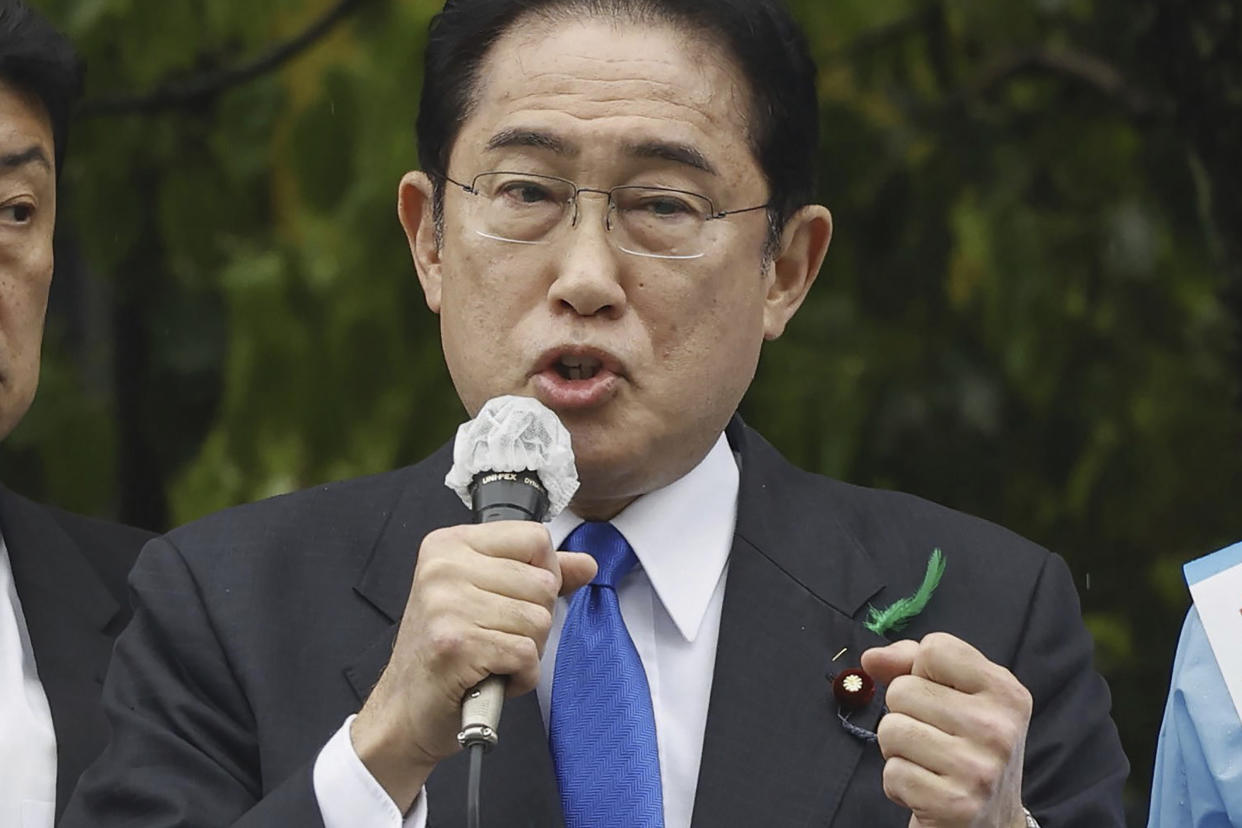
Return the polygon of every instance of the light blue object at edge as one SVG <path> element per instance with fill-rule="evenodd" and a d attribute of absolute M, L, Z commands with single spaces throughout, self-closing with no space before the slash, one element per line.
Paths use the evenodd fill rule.
<path fill-rule="evenodd" d="M 1242 725 L 1196 609 L 1192 607 L 1184 624 L 1175 659 L 1170 689 L 1159 739 L 1153 782 L 1148 828 L 1242 828 Z M 1242 542 L 1185 565 L 1187 583 L 1194 584 L 1242 561 Z"/>
<path fill-rule="evenodd" d="M 1242 564 L 1242 542 L 1238 542 L 1216 552 L 1186 563 L 1183 568 L 1187 583 L 1192 586 L 1202 581 L 1236 565 Z"/>

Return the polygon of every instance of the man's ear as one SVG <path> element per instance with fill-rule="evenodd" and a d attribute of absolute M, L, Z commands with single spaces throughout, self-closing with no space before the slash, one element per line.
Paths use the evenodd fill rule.
<path fill-rule="evenodd" d="M 774 340 L 782 334 L 786 325 L 801 305 L 818 274 L 831 240 L 833 227 L 831 214 L 825 206 L 809 205 L 800 209 L 786 224 L 777 256 L 769 266 L 769 283 L 765 302 L 764 329 L 765 339 Z"/>
<path fill-rule="evenodd" d="M 422 171 L 407 172 L 400 182 L 398 196 L 398 216 L 407 236 L 414 264 L 429 308 L 436 313 L 440 312 L 442 280 L 439 237 L 436 230 L 433 207 L 433 187 L 430 178 Z"/>

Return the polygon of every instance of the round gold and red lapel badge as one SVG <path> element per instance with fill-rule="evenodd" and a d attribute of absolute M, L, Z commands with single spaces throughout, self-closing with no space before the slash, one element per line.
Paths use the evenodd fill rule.
<path fill-rule="evenodd" d="M 848 712 L 852 712 L 868 705 L 875 695 L 875 682 L 862 668 L 851 668 L 838 673 L 831 683 L 834 696 L 842 709 Z"/>

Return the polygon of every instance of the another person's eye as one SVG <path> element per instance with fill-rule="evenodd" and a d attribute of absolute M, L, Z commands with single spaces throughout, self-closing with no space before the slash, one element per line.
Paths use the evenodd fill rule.
<path fill-rule="evenodd" d="M 33 205 L 26 203 L 19 203 L 0 207 L 0 221 L 10 224 L 24 225 L 28 224 L 33 220 L 35 213 L 35 209 Z"/>

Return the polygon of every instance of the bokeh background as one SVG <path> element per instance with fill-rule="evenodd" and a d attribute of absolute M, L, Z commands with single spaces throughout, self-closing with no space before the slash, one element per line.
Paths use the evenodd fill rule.
<path fill-rule="evenodd" d="M 816 290 L 784 339 L 770 346 L 742 413 L 797 463 L 852 482 L 903 489 L 1004 524 L 1065 555 L 1072 567 L 1134 772 L 1128 793 L 1132 825 L 1143 825 L 1156 735 L 1176 637 L 1188 600 L 1179 565 L 1242 537 L 1242 18 L 1236 0 L 794 0 L 821 67 L 821 198 L 836 214 L 836 237 Z M 241 501 L 413 462 L 447 439 L 463 416 L 440 357 L 436 319 L 424 307 L 395 215 L 396 181 L 416 163 L 413 132 L 425 31 L 437 0 L 33 0 L 78 43 L 89 64 L 88 87 L 63 178 L 58 257 L 40 395 L 23 424 L 0 448 L 0 475 L 11 488 L 72 508 L 160 530 Z"/>

